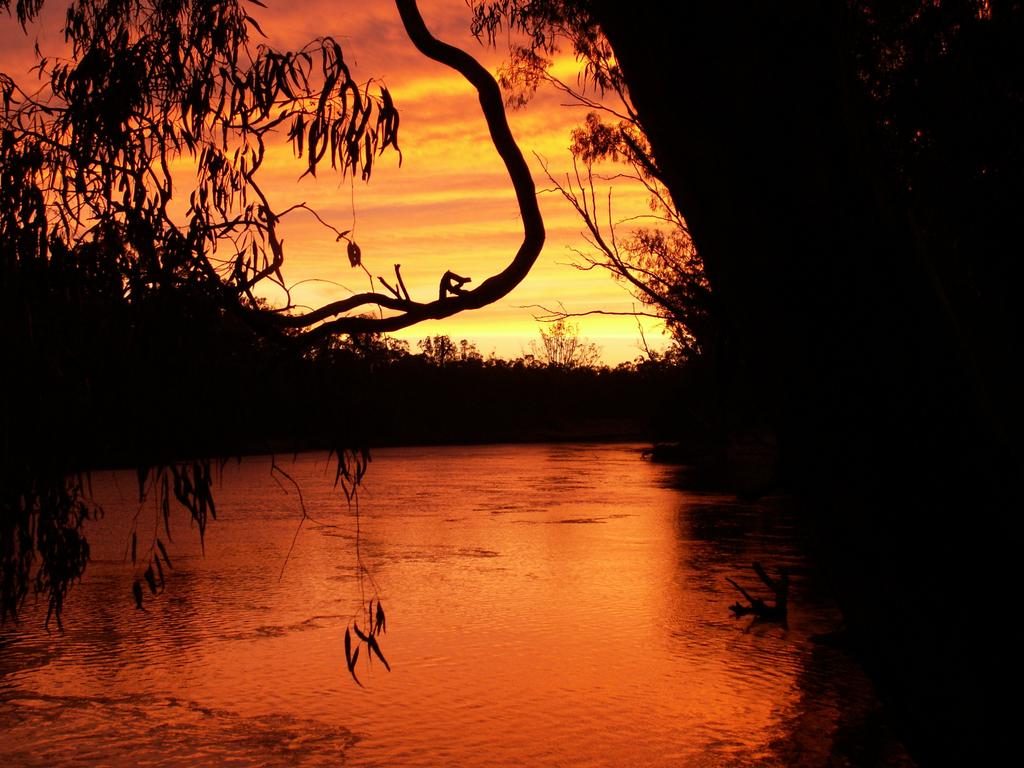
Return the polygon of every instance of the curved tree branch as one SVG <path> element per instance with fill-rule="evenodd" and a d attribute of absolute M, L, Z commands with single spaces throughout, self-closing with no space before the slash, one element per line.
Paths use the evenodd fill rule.
<path fill-rule="evenodd" d="M 465 310 L 483 307 L 505 296 L 524 279 L 535 262 L 544 243 L 545 233 L 531 172 L 509 128 L 499 87 L 490 73 L 469 54 L 433 37 L 427 28 L 414 0 L 395 0 L 407 34 L 418 50 L 426 56 L 457 71 L 476 88 L 492 142 L 505 165 L 515 191 L 524 229 L 523 241 L 511 263 L 501 272 L 485 280 L 476 287 L 426 303 L 414 302 L 375 292 L 358 294 L 300 315 L 277 314 L 270 317 L 273 323 L 286 328 L 312 328 L 306 335 L 316 337 L 334 333 L 356 333 L 393 331 L 427 319 L 441 319 Z M 363 306 L 375 306 L 396 310 L 401 313 L 388 317 L 346 316 L 327 319 Z"/>
<path fill-rule="evenodd" d="M 602 316 L 647 317 L 660 320 L 664 320 L 663 316 L 654 313 L 634 310 L 628 311 L 621 311 L 597 309 L 574 312 L 570 312 L 563 310 L 554 310 L 539 304 L 533 304 L 520 307 L 524 309 L 535 309 L 540 310 L 541 314 L 535 314 L 534 319 L 540 322 L 554 322 L 565 319 L 598 315 Z"/>

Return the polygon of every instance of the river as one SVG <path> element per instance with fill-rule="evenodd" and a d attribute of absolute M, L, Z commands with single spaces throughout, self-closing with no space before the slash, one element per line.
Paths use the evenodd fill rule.
<path fill-rule="evenodd" d="M 291 483 L 272 475 L 270 458 L 249 458 L 226 465 L 217 483 L 218 519 L 207 528 L 204 555 L 185 515 L 173 517 L 166 590 L 136 611 L 131 592 L 130 533 L 136 514 L 140 553 L 149 546 L 160 514 L 151 501 L 139 507 L 134 473 L 94 473 L 93 490 L 106 515 L 87 529 L 94 558 L 83 581 L 70 592 L 63 632 L 46 633 L 40 606 L 26 610 L 19 625 L 0 627 L 0 757 L 6 765 L 461 766 L 750 766 L 909 765 L 862 671 L 836 641 L 842 620 L 807 558 L 805 539 L 782 498 L 742 504 L 731 497 L 680 491 L 673 468 L 642 460 L 640 446 L 579 444 L 383 449 L 375 452 L 355 510 L 332 485 L 333 466 L 323 454 L 276 459 L 298 484 L 310 519 L 303 522 L 299 497 Z M 728 607 L 739 597 L 726 578 L 757 589 L 752 561 L 792 574 L 788 625 L 733 618 Z M 388 620 L 380 645 L 393 669 L 358 661 L 359 688 L 345 669 L 344 629 L 372 596 L 382 601 Z"/>

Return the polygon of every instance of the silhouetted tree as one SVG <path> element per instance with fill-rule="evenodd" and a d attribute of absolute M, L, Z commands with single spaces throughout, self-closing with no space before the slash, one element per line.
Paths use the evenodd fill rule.
<path fill-rule="evenodd" d="M 509 173 L 524 227 L 523 243 L 506 269 L 467 288 L 468 279 L 446 272 L 439 278 L 439 295 L 422 301 L 409 296 L 396 265 L 394 286 L 377 277 L 386 294 L 372 290 L 305 311 L 292 304 L 284 270 L 286 253 L 278 228 L 285 217 L 311 216 L 339 243 L 353 268 L 364 269 L 359 244 L 303 204 L 274 208 L 260 182 L 268 144 L 278 138 L 290 142 L 306 173 L 314 175 L 326 168 L 367 179 L 381 153 L 398 150 L 398 113 L 386 88 L 357 84 L 335 39 L 322 37 L 295 51 L 278 51 L 249 37 L 259 26 L 240 0 L 151 3 L 140 0 L 77 0 L 68 3 L 64 26 L 68 58 L 49 59 L 37 52 L 38 87 L 24 88 L 7 74 L 0 75 L 0 285 L 5 313 L 5 347 L 13 367 L 26 375 L 19 381 L 6 381 L 0 522 L 0 618 L 15 617 L 30 588 L 47 595 L 57 621 L 67 587 L 81 575 L 88 553 L 81 526 L 91 514 L 75 474 L 94 460 L 67 438 L 76 420 L 62 421 L 47 412 L 55 402 L 96 400 L 89 353 L 96 345 L 74 346 L 81 318 L 73 301 L 61 303 L 61 291 L 92 306 L 98 328 L 116 327 L 119 311 L 137 320 L 144 306 L 169 312 L 145 325 L 176 348 L 202 346 L 205 336 L 181 314 L 200 308 L 247 325 L 259 337 L 292 347 L 321 345 L 331 334 L 354 334 L 349 352 L 364 354 L 359 337 L 489 304 L 509 292 L 526 274 L 540 250 L 545 235 L 529 170 L 509 131 L 497 83 L 472 57 L 431 37 L 412 0 L 396 0 L 410 41 L 424 54 L 458 71 L 477 88 L 492 140 Z M 159 469 L 140 475 L 140 493 L 157 492 L 165 509 L 173 498 L 188 508 L 201 531 L 213 509 L 207 460 L 179 463 L 171 440 L 159 454 L 134 457 Z M 365 467 L 365 455 L 344 450 L 356 444 L 352 435 L 338 438 L 340 480 L 358 479 Z M 42 0 L 0 0 L 24 28 L 36 19 Z M 154 540 L 138 567 L 151 589 L 160 566 Z M 271 283 L 286 297 L 281 306 L 265 306 L 256 292 Z M 195 175 L 175 176 L 171 168 L 183 157 L 196 166 Z M 247 383 L 262 391 L 263 409 L 276 398 L 265 379 Z"/>
<path fill-rule="evenodd" d="M 571 41 L 598 86 L 624 85 L 672 202 L 685 218 L 714 295 L 761 403 L 780 433 L 790 477 L 817 523 L 817 533 L 854 638 L 875 669 L 918 754 L 937 763 L 992 762 L 1016 731 L 1002 694 L 1018 686 L 1016 633 L 978 630 L 977 616 L 996 617 L 1015 602 L 1020 405 L 1020 211 L 1024 202 L 1024 102 L 1021 98 L 1024 10 L 1017 0 L 762 3 L 505 0 L 482 5 L 484 25 L 507 21 L 527 31 L 533 50 L 549 50 L 561 34 Z M 488 303 L 506 294 L 532 266 L 544 236 L 529 174 L 504 124 L 499 89 L 475 62 L 430 38 L 410 1 L 397 2 L 411 37 L 423 52 L 455 67 L 478 87 L 496 146 L 509 167 L 524 221 L 524 243 L 507 269 L 479 283 L 445 272 L 437 300 L 414 301 L 399 284 L 297 314 L 259 312 L 251 296 L 256 281 L 277 280 L 283 254 L 275 230 L 280 215 L 262 200 L 253 173 L 282 100 L 289 134 L 311 171 L 326 157 L 362 176 L 382 148 L 396 145 L 395 116 L 385 95 L 359 92 L 329 40 L 292 54 L 246 49 L 247 21 L 237 2 L 148 4 L 81 0 L 67 18 L 73 62 L 44 65 L 44 94 L 35 98 L 3 79 L 0 136 L 0 249 L 19 277 L 4 277 L 14 296 L 25 264 L 45 258 L 58 240 L 74 255 L 91 245 L 134 292 L 189 286 L 271 334 L 292 328 L 322 337 L 334 332 L 384 331 Z M 77 562 L 75 494 L 67 489 L 43 526 L 28 526 L 71 463 L 4 450 L 4 611 L 18 606 L 36 548 L 52 563 Z M 195 155 L 201 171 L 186 230 L 169 226 L 165 196 L 172 192 L 160 159 L 177 151 Z M 46 570 L 51 606 L 77 571 Z M 210 246 L 224 235 L 239 238 L 221 262 Z M 393 316 L 342 316 L 370 305 L 395 311 Z M 30 20 L 40 3 L 17 2 L 21 21 Z M 352 265 L 362 262 L 358 244 L 347 243 Z"/>
<path fill-rule="evenodd" d="M 484 359 L 475 342 L 471 342 L 466 339 L 461 339 L 458 348 L 458 355 L 461 362 L 465 363 L 482 364 Z"/>
<path fill-rule="evenodd" d="M 1015 640 L 1003 632 L 978 630 L 975 619 L 1014 601 L 1013 544 L 1021 530 L 1014 509 L 1021 474 L 1019 372 L 1021 309 L 1020 211 L 1024 202 L 1024 6 L 995 0 L 738 4 L 538 0 L 478 3 L 481 31 L 507 23 L 525 32 L 531 47 L 543 53 L 566 40 L 584 60 L 598 86 L 623 82 L 665 185 L 703 261 L 717 307 L 758 403 L 779 431 L 787 473 L 811 515 L 851 631 L 904 724 L 913 749 L 924 760 L 955 764 L 996 758 L 1013 729 L 997 691 L 1018 686 Z M 952 562 L 962 577 L 944 579 L 942 592 L 921 591 L 921 580 L 948 572 Z M 944 641 L 925 639 L 942 616 Z M 936 520 L 972 518 L 953 529 Z"/>
<path fill-rule="evenodd" d="M 448 335 L 436 335 L 432 337 L 427 337 L 417 342 L 417 346 L 425 358 L 432 364 L 442 367 L 456 358 L 457 349 L 455 344 Z"/>
<path fill-rule="evenodd" d="M 565 84 L 547 72 L 551 62 L 532 49 L 511 43 L 509 63 L 504 66 L 500 80 L 512 104 L 525 105 L 529 94 L 544 80 L 580 105 L 591 109 L 582 125 L 573 130 L 570 150 L 574 158 L 574 172 L 558 179 L 545 167 L 549 180 L 578 214 L 586 228 L 583 235 L 591 250 L 577 252 L 580 261 L 572 265 L 584 272 L 597 268 L 609 271 L 648 311 L 634 314 L 651 314 L 665 320 L 679 350 L 692 357 L 707 351 L 716 341 L 712 321 L 710 288 L 701 261 L 685 223 L 660 178 L 660 172 L 620 77 L 607 78 L 604 97 L 613 99 L 611 105 Z M 605 201 L 598 201 L 593 165 L 608 161 L 626 166 L 627 170 L 614 176 L 615 183 L 630 181 L 640 184 L 648 193 L 649 213 L 629 217 L 629 230 L 623 235 L 624 222 L 614 221 L 611 188 Z M 584 72 L 614 70 L 614 62 L 586 60 Z M 609 48 L 601 46 L 589 50 L 587 56 L 613 56 Z M 570 312 L 546 309 L 550 318 L 569 318 Z M 605 310 L 591 309 L 584 314 L 602 314 Z"/>
<path fill-rule="evenodd" d="M 535 340 L 529 344 L 534 358 L 551 367 L 569 369 L 583 367 L 592 367 L 600 361 L 601 350 L 597 345 L 580 336 L 578 325 L 563 318 L 548 324 L 546 328 L 543 324 L 539 330 L 541 341 L 539 345 Z"/>

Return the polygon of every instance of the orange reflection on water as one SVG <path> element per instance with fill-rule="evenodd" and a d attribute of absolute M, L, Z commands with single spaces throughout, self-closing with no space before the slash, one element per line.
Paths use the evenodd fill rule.
<path fill-rule="evenodd" d="M 266 460 L 247 460 L 225 472 L 219 520 L 209 528 L 205 560 L 183 522 L 175 532 L 174 570 L 166 593 L 135 612 L 127 587 L 131 568 L 121 560 L 132 515 L 132 477 L 96 478 L 108 497 L 108 514 L 92 534 L 97 561 L 72 597 L 65 637 L 47 637 L 30 626 L 3 630 L 0 669 L 0 723 L 7 735 L 0 755 L 27 765 L 72 765 L 98 753 L 110 764 L 232 761 L 237 764 L 370 765 L 818 765 L 826 763 L 839 730 L 846 734 L 875 706 L 862 675 L 840 651 L 811 643 L 808 636 L 835 628 L 838 617 L 812 581 L 784 508 L 739 506 L 723 498 L 694 496 L 669 487 L 670 470 L 643 462 L 636 446 L 494 446 L 471 448 L 390 449 L 377 452 L 360 499 L 360 553 L 376 588 L 364 578 L 365 598 L 376 593 L 388 610 L 388 632 L 381 642 L 394 670 L 359 665 L 362 690 L 347 677 L 341 640 L 348 621 L 360 611 L 354 516 L 331 488 L 324 456 L 302 455 L 287 469 L 300 482 L 311 516 L 281 577 L 281 568 L 299 520 L 297 500 L 274 484 Z M 794 573 L 790 625 L 751 627 L 731 619 L 727 607 L 735 598 L 725 576 L 753 585 L 748 563 L 755 558 Z"/>

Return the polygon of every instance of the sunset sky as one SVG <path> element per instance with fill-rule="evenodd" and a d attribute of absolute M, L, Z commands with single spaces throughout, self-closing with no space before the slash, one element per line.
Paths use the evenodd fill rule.
<path fill-rule="evenodd" d="M 320 179 L 297 180 L 304 167 L 283 140 L 263 170 L 263 182 L 279 209 L 304 200 L 338 229 L 352 229 L 370 273 L 389 279 L 397 262 L 414 300 L 436 297 L 439 278 L 447 269 L 473 278 L 473 287 L 511 262 L 522 236 L 512 188 L 488 136 L 474 91 L 458 74 L 421 56 L 406 38 L 393 4 L 387 0 L 345 3 L 322 0 L 298 4 L 266 0 L 267 10 L 253 6 L 253 12 L 275 48 L 296 48 L 322 34 L 336 37 L 357 77 L 386 83 L 402 116 L 399 137 L 404 162 L 390 152 L 376 164 L 369 185 L 322 173 Z M 420 324 L 394 334 L 413 343 L 424 336 L 443 333 L 476 341 L 482 352 L 517 357 L 537 334 L 538 324 L 529 305 L 564 306 L 570 313 L 597 309 L 628 312 L 636 302 L 603 271 L 580 272 L 567 264 L 575 259 L 572 248 L 586 249 L 579 219 L 557 192 L 540 196 L 548 240 L 536 266 L 522 284 L 498 304 L 444 320 Z M 299 304 L 316 305 L 369 288 L 366 274 L 349 266 L 342 245 L 309 216 L 299 213 L 285 223 L 286 281 L 297 285 L 292 296 Z M 565 106 L 566 97 L 549 88 L 523 109 L 509 113 L 512 129 L 533 170 L 538 189 L 551 187 L 535 154 L 544 159 L 559 178 L 573 167 L 568 149 L 571 129 L 585 118 L 586 108 Z M 63 6 L 54 2 L 41 23 L 30 27 L 26 37 L 11 17 L 0 22 L 0 69 L 25 80 L 24 71 L 37 37 L 44 54 L 58 49 Z M 462 0 L 434 0 L 419 4 L 430 29 L 437 37 L 466 49 L 495 71 L 505 54 L 504 46 L 486 49 L 469 34 L 470 11 Z M 605 361 L 613 364 L 640 355 L 638 325 L 633 317 L 590 316 L 578 319 L 582 335 L 601 346 Z M 615 220 L 646 213 L 646 196 L 636 187 L 617 180 L 613 194 Z M 660 349 L 668 343 L 660 322 L 643 320 L 649 346 Z M 578 67 L 569 54 L 555 61 L 555 74 L 575 85 Z M 607 183 L 597 193 L 607 201 Z"/>

